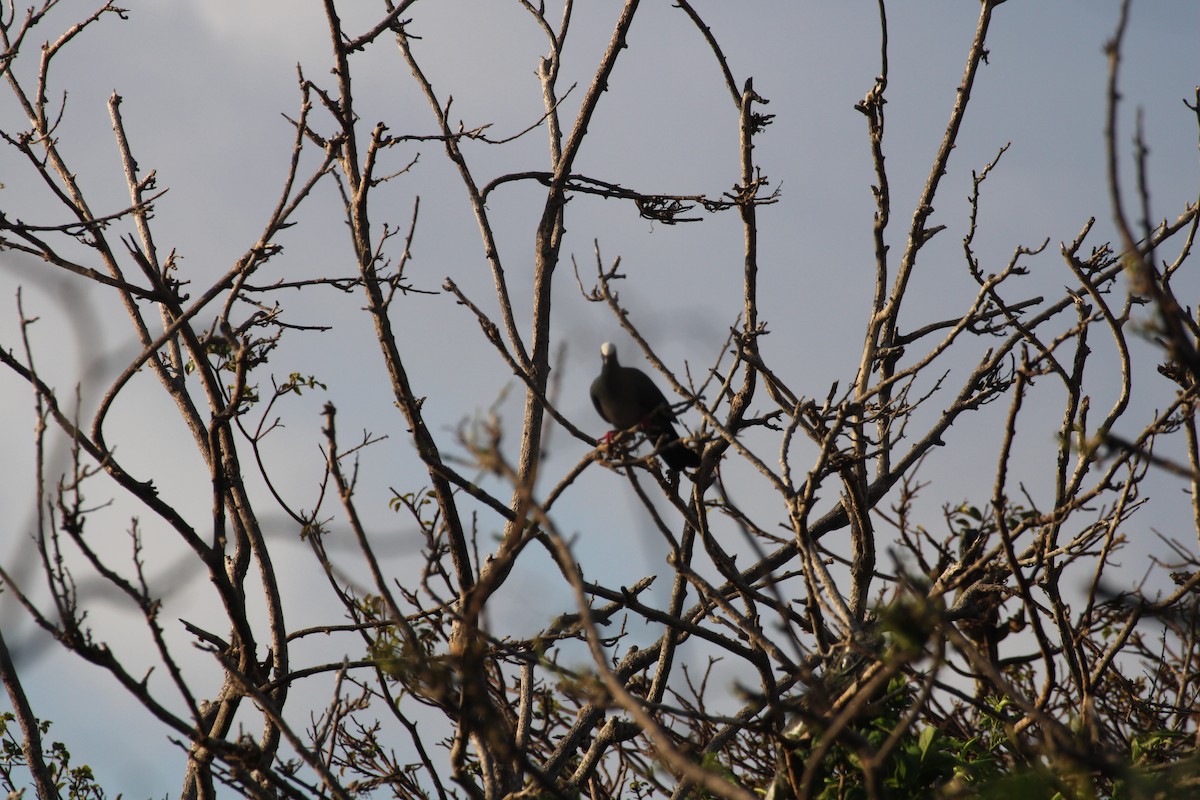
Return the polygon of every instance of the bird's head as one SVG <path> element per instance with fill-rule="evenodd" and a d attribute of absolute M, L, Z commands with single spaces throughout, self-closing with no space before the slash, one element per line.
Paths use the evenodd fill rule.
<path fill-rule="evenodd" d="M 610 342 L 604 342 L 601 346 L 600 350 L 603 362 L 616 362 L 616 349 L 614 344 Z"/>

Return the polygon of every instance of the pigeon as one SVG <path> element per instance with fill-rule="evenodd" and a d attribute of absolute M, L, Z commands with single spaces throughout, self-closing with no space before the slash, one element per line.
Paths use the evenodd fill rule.
<path fill-rule="evenodd" d="M 673 424 L 674 415 L 666 398 L 648 375 L 637 368 L 622 366 L 618 363 L 616 349 L 612 343 L 606 342 L 601 346 L 602 366 L 600 374 L 591 384 L 590 393 L 594 406 L 601 417 L 619 430 L 640 426 L 670 469 L 678 471 L 687 468 L 695 468 L 701 463 L 700 455 L 682 442 Z"/>

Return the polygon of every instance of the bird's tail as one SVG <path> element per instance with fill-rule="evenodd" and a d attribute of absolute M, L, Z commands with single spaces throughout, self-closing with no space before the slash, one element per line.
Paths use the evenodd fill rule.
<path fill-rule="evenodd" d="M 655 437 L 655 448 L 671 470 L 676 471 L 698 467 L 701 461 L 700 455 L 681 441 L 673 426 L 669 426 Z"/>

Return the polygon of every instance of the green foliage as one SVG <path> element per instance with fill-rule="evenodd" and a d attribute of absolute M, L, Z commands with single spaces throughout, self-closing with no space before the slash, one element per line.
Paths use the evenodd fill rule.
<path fill-rule="evenodd" d="M 90 765 L 72 766 L 70 752 L 64 743 L 55 741 L 42 753 L 42 758 L 60 797 L 70 800 L 103 800 L 107 795 L 97 781 Z M 33 782 L 28 773 L 28 766 L 21 743 L 17 738 L 19 728 L 14 731 L 15 714 L 3 711 L 0 715 L 0 785 L 7 791 L 10 798 L 23 798 Z M 41 735 L 48 734 L 51 722 L 39 721 L 39 731 Z"/>
<path fill-rule="evenodd" d="M 912 705 L 914 693 L 906 678 L 898 677 L 891 681 L 885 694 L 877 703 L 868 706 L 862 715 L 826 751 L 821 735 L 805 738 L 788 754 L 793 770 L 803 770 L 810 758 L 824 755 L 809 795 L 822 800 L 860 800 L 870 796 L 864 778 L 864 758 L 872 758 L 890 745 L 890 752 L 878 767 L 878 779 L 888 796 L 896 798 L 925 798 L 937 796 L 939 791 L 951 787 L 967 790 L 981 785 L 1002 773 L 1002 761 L 991 738 L 982 736 L 955 737 L 932 725 L 909 726 L 892 747 L 889 742 Z"/>
<path fill-rule="evenodd" d="M 1007 721 L 1014 709 L 1006 699 L 990 698 L 991 713 L 981 715 L 971 736 L 950 721 L 910 725 L 881 762 L 874 766 L 881 792 L 894 800 L 923 800 L 927 798 L 976 798 L 983 800 L 1092 800 L 1103 797 L 1115 800 L 1169 800 L 1182 797 L 1200 797 L 1200 761 L 1191 750 L 1192 737 L 1169 731 L 1148 732 L 1133 740 L 1127 763 L 1113 768 L 1120 777 L 1114 780 L 1082 770 L 1044 750 L 1032 758 L 1015 747 Z M 884 750 L 910 710 L 915 695 L 906 678 L 897 677 L 880 700 L 871 705 L 826 748 L 822 735 L 799 734 L 797 743 L 789 743 L 787 755 L 793 783 L 797 784 L 813 757 L 823 759 L 806 797 L 822 800 L 864 800 L 872 795 L 867 787 L 866 764 Z M 797 787 L 777 778 L 771 800 L 793 800 Z"/>
<path fill-rule="evenodd" d="M 306 376 L 297 372 L 293 372 L 289 375 L 288 380 L 278 386 L 276 390 L 276 394 L 293 393 L 301 396 L 306 388 L 310 390 L 318 388 L 322 390 L 327 390 L 327 386 L 312 375 Z"/>
<path fill-rule="evenodd" d="M 887 635 L 890 643 L 899 650 L 897 654 L 908 658 L 919 657 L 925 650 L 926 645 L 945 615 L 945 606 L 940 597 L 933 598 L 917 593 L 911 593 L 877 610 L 879 629 Z"/>
<path fill-rule="evenodd" d="M 458 678 L 453 657 L 437 652 L 438 634 L 430 625 L 419 622 L 403 628 L 391 625 L 381 626 L 367 648 L 367 657 L 376 663 L 383 673 L 415 695 L 430 700 L 440 700 L 457 691 Z M 374 595 L 366 595 L 358 600 L 358 612 L 364 620 L 381 621 L 387 616 L 382 598 Z"/>

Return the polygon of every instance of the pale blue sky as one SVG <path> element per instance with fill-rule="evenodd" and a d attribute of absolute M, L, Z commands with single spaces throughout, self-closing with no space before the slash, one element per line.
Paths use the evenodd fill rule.
<path fill-rule="evenodd" d="M 171 190 L 156 206 L 156 237 L 198 287 L 223 272 L 255 241 L 278 193 L 293 133 L 280 115 L 297 113 L 296 64 L 311 79 L 330 87 L 328 48 L 319 3 L 306 0 L 132 0 L 128 23 L 110 19 L 90 30 L 56 62 L 56 88 L 70 92 L 60 141 L 98 211 L 110 212 L 128 204 L 105 105 L 115 89 L 139 164 Z M 783 198 L 760 212 L 761 314 L 771 330 L 763 351 L 805 395 L 823 397 L 834 380 L 846 385 L 857 367 L 872 271 L 870 164 L 864 118 L 852 107 L 870 89 L 880 66 L 876 2 L 709 2 L 695 2 L 722 43 L 738 84 L 751 76 L 776 118 L 760 139 L 755 156 Z M 997 271 L 1018 245 L 1052 244 L 1030 264 L 1029 294 L 1056 291 L 1069 280 L 1056 249 L 1096 216 L 1095 244 L 1111 237 L 1103 158 L 1104 45 L 1116 25 L 1116 1 L 1072 0 L 1050 3 L 1011 1 L 995 12 L 990 50 L 931 222 L 948 226 L 924 251 L 908 311 L 912 325 L 955 314 L 976 291 L 961 259 L 970 179 L 1009 141 L 1012 146 L 985 188 L 977 252 Z M 736 115 L 705 44 L 681 12 L 665 2 L 644 2 L 578 162 L 577 171 L 648 192 L 721 194 L 737 182 Z M 576 256 L 586 283 L 594 271 L 592 240 L 629 275 L 621 294 L 638 325 L 676 369 L 710 365 L 740 310 L 741 230 L 734 212 L 671 228 L 639 219 L 629 204 L 580 196 L 568 208 L 565 254 Z M 267 452 L 292 502 L 305 507 L 321 469 L 318 409 L 332 399 L 345 437 L 365 428 L 392 438 L 364 454 L 363 493 L 372 525 L 391 526 L 385 489 L 425 483 L 389 394 L 360 298 L 317 292 L 279 298 L 304 321 L 337 326 L 331 334 L 291 333 L 271 361 L 274 373 L 314 372 L 330 389 L 286 405 L 287 428 Z M 491 123 L 498 138 L 521 130 L 542 114 L 535 65 L 545 49 L 538 30 L 514 1 L 438 2 L 416 4 L 409 30 L 423 37 L 414 48 L 436 88 L 468 126 Z M 891 3 L 887 154 L 894 208 L 889 240 L 897 254 L 953 102 L 979 5 L 956 0 L 907 0 Z M 1200 4 L 1187 0 L 1134 3 L 1125 57 L 1122 145 L 1130 141 L 1134 108 L 1144 108 L 1155 212 L 1173 219 L 1200 191 L 1196 120 L 1181 103 L 1200 81 Z M 48 648 L 38 648 L 38 675 L 26 685 L 36 709 L 111 791 L 132 798 L 177 793 L 182 759 L 140 710 L 128 718 L 112 681 Z M 404 351 L 431 425 L 452 452 L 455 426 L 496 403 L 511 425 L 519 424 L 520 387 L 498 363 L 466 310 L 442 295 L 406 300 L 397 318 Z M 88 292 L 95 323 L 66 301 L 71 285 L 8 253 L 0 255 L 0 346 L 17 346 L 14 290 L 23 284 L 27 312 L 44 317 L 33 335 L 45 376 L 65 393 L 83 376 L 84 409 L 91 409 L 132 342 L 105 293 Z M 418 167 L 376 196 L 377 221 L 406 225 L 417 194 L 422 208 L 410 276 L 418 288 L 437 289 L 447 275 L 489 311 L 495 307 L 474 221 L 437 144 L 393 150 L 396 167 L 420 152 Z M 626 586 L 645 574 L 666 574 L 662 548 L 620 479 L 593 469 L 559 510 L 565 533 L 579 533 L 575 553 L 590 577 Z M 208 510 L 203 472 L 185 457 L 187 438 L 161 398 L 119 404 L 109 434 L 131 466 L 155 478 L 165 497 L 200 519 Z M 581 300 L 567 261 L 555 293 L 555 336 L 566 349 L 560 408 L 585 430 L 603 432 L 585 394 L 603 340 L 614 339 L 630 364 L 639 361 L 605 309 Z M 31 398 L 17 379 L 2 375 L 0 401 L 11 423 L 0 429 L 0 498 L 9 521 L 0 531 L 0 557 L 10 564 L 28 549 Z M 395 133 L 432 133 L 432 117 L 395 49 L 385 44 L 356 58 L 358 103 L 365 126 L 384 119 Z M 286 248 L 263 278 L 350 274 L 350 254 L 335 195 L 328 184 L 280 241 Z M 513 185 L 496 192 L 489 205 L 520 315 L 527 307 L 533 232 L 540 209 L 537 185 Z M 610 33 L 618 3 L 578 2 L 561 85 L 582 84 L 564 103 L 568 122 Z M 934 527 L 940 503 L 988 496 L 991 463 L 964 463 L 962 448 L 933 455 L 926 475 L 938 488 L 926 511 Z M 545 609 L 567 603 L 565 587 L 533 554 L 515 581 L 528 594 L 502 593 L 490 622 L 522 631 L 545 620 L 527 614 L 528 596 L 545 598 Z M 0 149 L 0 210 L 29 221 L 52 221 L 54 211 L 13 151 Z M 538 129 L 508 148 L 465 147 L 481 183 L 503 172 L 546 168 L 545 133 Z M 314 573 L 310 557 L 280 516 L 274 532 L 295 571 L 284 591 L 302 601 Z M 1047 471 L 1059 413 L 1048 403 L 1044 427 L 1023 442 L 1031 482 Z M 204 617 L 210 599 L 196 578 L 168 598 L 169 616 Z M 8 594 L 0 596 L 0 616 L 11 644 L 38 645 Z M 552 435 L 548 476 L 577 461 L 587 450 L 560 430 Z M 99 598 L 90 619 L 116 642 L 128 622 Z M 55 35 L 92 4 L 67 1 L 55 11 L 38 41 Z M 119 505 L 98 520 L 119 548 L 130 510 Z M 995 414 L 954 429 L 993 448 Z M 345 2 L 347 28 L 369 24 L 383 5 Z M 1160 407 L 1172 388 L 1149 380 L 1135 389 L 1144 408 Z M 1187 505 L 1177 485 L 1167 484 L 1160 527 Z M 21 124 L 9 94 L 2 95 L 0 115 L 6 129 Z M 755 503 L 763 487 L 731 475 L 744 500 Z M 333 608 L 325 597 L 304 610 L 316 619 Z M 1097 403 L 1115 390 L 1095 375 Z"/>

